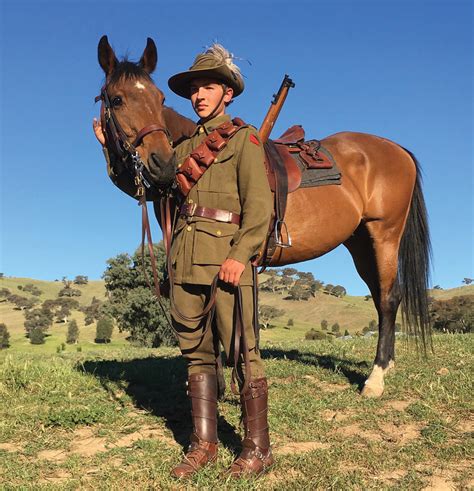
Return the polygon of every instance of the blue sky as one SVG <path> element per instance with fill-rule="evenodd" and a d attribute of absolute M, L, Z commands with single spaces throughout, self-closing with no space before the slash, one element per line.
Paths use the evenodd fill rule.
<path fill-rule="evenodd" d="M 258 126 L 285 72 L 296 81 L 272 136 L 276 136 L 293 124 L 303 124 L 308 137 L 321 138 L 342 130 L 369 132 L 392 139 L 414 152 L 423 167 L 425 195 L 429 212 L 434 255 L 433 282 L 446 288 L 460 285 L 464 277 L 473 275 L 473 150 L 472 146 L 473 86 L 472 1 L 463 1 L 284 1 L 237 2 L 231 9 L 221 2 L 171 1 L 138 2 L 116 1 L 1 2 L 1 269 L 6 275 L 48 279 L 84 274 L 93 279 L 100 278 L 107 258 L 136 249 L 140 236 L 140 210 L 134 201 L 114 187 L 106 175 L 102 153 L 91 131 L 91 120 L 99 111 L 93 101 L 104 78 L 97 61 L 97 42 L 106 33 L 117 54 L 139 59 L 149 35 L 158 45 L 159 58 L 154 80 L 164 90 L 168 104 L 189 117 L 194 117 L 188 102 L 170 93 L 166 83 L 170 75 L 187 68 L 198 52 L 217 39 L 243 60 L 239 62 L 246 79 L 246 92 L 232 105 L 232 114 Z M 324 257 L 296 266 L 326 282 L 344 285 L 351 294 L 365 294 L 368 290 L 357 274 L 348 253 L 342 246 Z M 158 241 L 162 235 L 156 224 L 153 238 Z"/>

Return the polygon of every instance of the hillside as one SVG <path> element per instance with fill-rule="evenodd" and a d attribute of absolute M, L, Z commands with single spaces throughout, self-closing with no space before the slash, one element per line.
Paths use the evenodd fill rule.
<path fill-rule="evenodd" d="M 54 352 L 58 346 L 66 340 L 67 324 L 55 322 L 50 330 L 45 345 L 33 346 L 25 336 L 24 327 L 24 316 L 22 312 L 13 308 L 12 304 L 2 300 L 0 304 L 0 321 L 7 325 L 10 335 L 10 345 L 9 352 L 16 351 Z M 28 284 L 32 284 L 39 288 L 43 293 L 37 297 L 41 302 L 57 298 L 59 292 L 64 286 L 61 281 L 47 281 L 24 278 L 7 277 L 0 280 L 0 289 L 7 288 L 13 293 L 30 298 L 34 296 L 17 288 Z M 108 345 L 98 345 L 94 343 L 95 333 L 95 325 L 84 326 L 84 314 L 74 309 L 70 318 L 77 321 L 80 331 L 79 344 L 82 348 L 105 349 Z M 106 295 L 104 281 L 91 281 L 86 285 L 72 285 L 81 291 L 81 296 L 75 297 L 81 306 L 90 304 L 93 297 L 105 301 Z M 114 331 L 112 345 L 117 347 L 128 344 L 125 340 L 127 334 Z"/>
<path fill-rule="evenodd" d="M 261 305 L 273 306 L 285 311 L 284 315 L 271 321 L 276 327 L 262 332 L 262 340 L 282 341 L 287 340 L 299 340 L 303 338 L 306 331 L 312 328 L 320 329 L 322 319 L 328 320 L 329 328 L 337 321 L 343 334 L 346 329 L 351 333 L 359 332 L 373 320 L 378 319 L 372 300 L 366 301 L 364 297 L 347 295 L 341 298 L 317 292 L 315 296 L 306 301 L 285 300 L 285 295 L 278 293 L 261 292 L 259 296 Z M 0 302 L 0 322 L 7 324 L 11 337 L 12 349 L 21 351 L 31 349 L 29 342 L 24 336 L 24 317 L 22 312 L 13 308 L 12 304 Z M 11 292 L 31 297 L 31 295 L 18 289 L 30 283 L 38 287 L 43 293 L 38 297 L 40 301 L 56 298 L 63 285 L 61 281 L 46 281 L 23 278 L 8 277 L 0 279 L 0 288 L 8 288 Z M 73 285 L 82 292 L 81 297 L 75 297 L 81 305 L 88 305 L 94 296 L 102 301 L 107 297 L 103 281 L 91 281 L 86 285 Z M 81 330 L 80 341 L 81 345 L 97 348 L 93 341 L 95 334 L 95 325 L 85 326 L 83 313 L 73 310 L 72 318 L 76 319 Z M 55 323 L 46 344 L 40 347 L 34 346 L 35 350 L 55 351 L 57 345 L 64 341 L 67 328 L 65 324 Z M 456 296 L 474 294 L 474 285 L 444 290 L 430 290 L 430 295 L 438 299 L 447 299 Z M 125 344 L 126 334 L 115 331 L 112 343 Z M 291 317 L 295 324 L 290 328 L 283 329 Z"/>

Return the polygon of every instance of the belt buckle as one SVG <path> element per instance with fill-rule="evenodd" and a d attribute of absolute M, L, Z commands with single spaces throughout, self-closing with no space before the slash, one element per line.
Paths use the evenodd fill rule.
<path fill-rule="evenodd" d="M 195 212 L 197 208 L 197 203 L 187 204 L 188 208 L 186 214 L 187 222 L 190 223 L 190 221 L 194 215 Z"/>

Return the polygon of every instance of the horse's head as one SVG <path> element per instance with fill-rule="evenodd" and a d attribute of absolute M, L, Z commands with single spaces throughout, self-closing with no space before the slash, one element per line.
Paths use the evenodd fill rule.
<path fill-rule="evenodd" d="M 139 62 L 135 63 L 127 60 L 118 61 L 106 35 L 100 39 L 98 47 L 98 55 L 99 63 L 106 75 L 105 89 L 111 109 L 110 109 L 123 132 L 121 136 L 134 146 L 138 152 L 152 179 L 154 184 L 163 189 L 168 188 L 175 178 L 176 165 L 174 155 L 165 121 L 164 95 L 155 85 L 150 76 L 157 64 L 157 50 L 153 40 L 148 38 L 146 47 Z M 110 122 L 106 128 L 104 104 L 104 91 L 102 91 L 103 104 L 101 114 L 102 126 L 106 131 L 106 143 L 110 151 L 117 153 L 117 145 L 114 144 Z"/>

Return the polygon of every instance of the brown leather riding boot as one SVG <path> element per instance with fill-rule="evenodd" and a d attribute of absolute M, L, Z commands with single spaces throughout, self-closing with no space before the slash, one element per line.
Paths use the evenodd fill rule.
<path fill-rule="evenodd" d="M 215 374 L 201 373 L 203 374 L 190 374 L 188 381 L 188 392 L 191 402 L 192 410 L 193 432 L 190 439 L 191 443 L 181 463 L 173 469 L 171 473 L 173 477 L 180 478 L 186 478 L 190 477 L 198 470 L 207 464 L 215 461 L 217 457 L 218 438 L 217 437 L 217 378 Z"/>
<path fill-rule="evenodd" d="M 246 475 L 253 475 L 258 476 L 265 472 L 274 462 L 270 445 L 268 421 L 267 422 L 268 404 L 268 390 L 266 378 L 260 378 L 251 380 L 248 388 L 240 397 L 241 401 L 245 435 L 242 452 L 232 465 L 230 469 L 231 476 L 236 477 L 240 477 Z"/>

